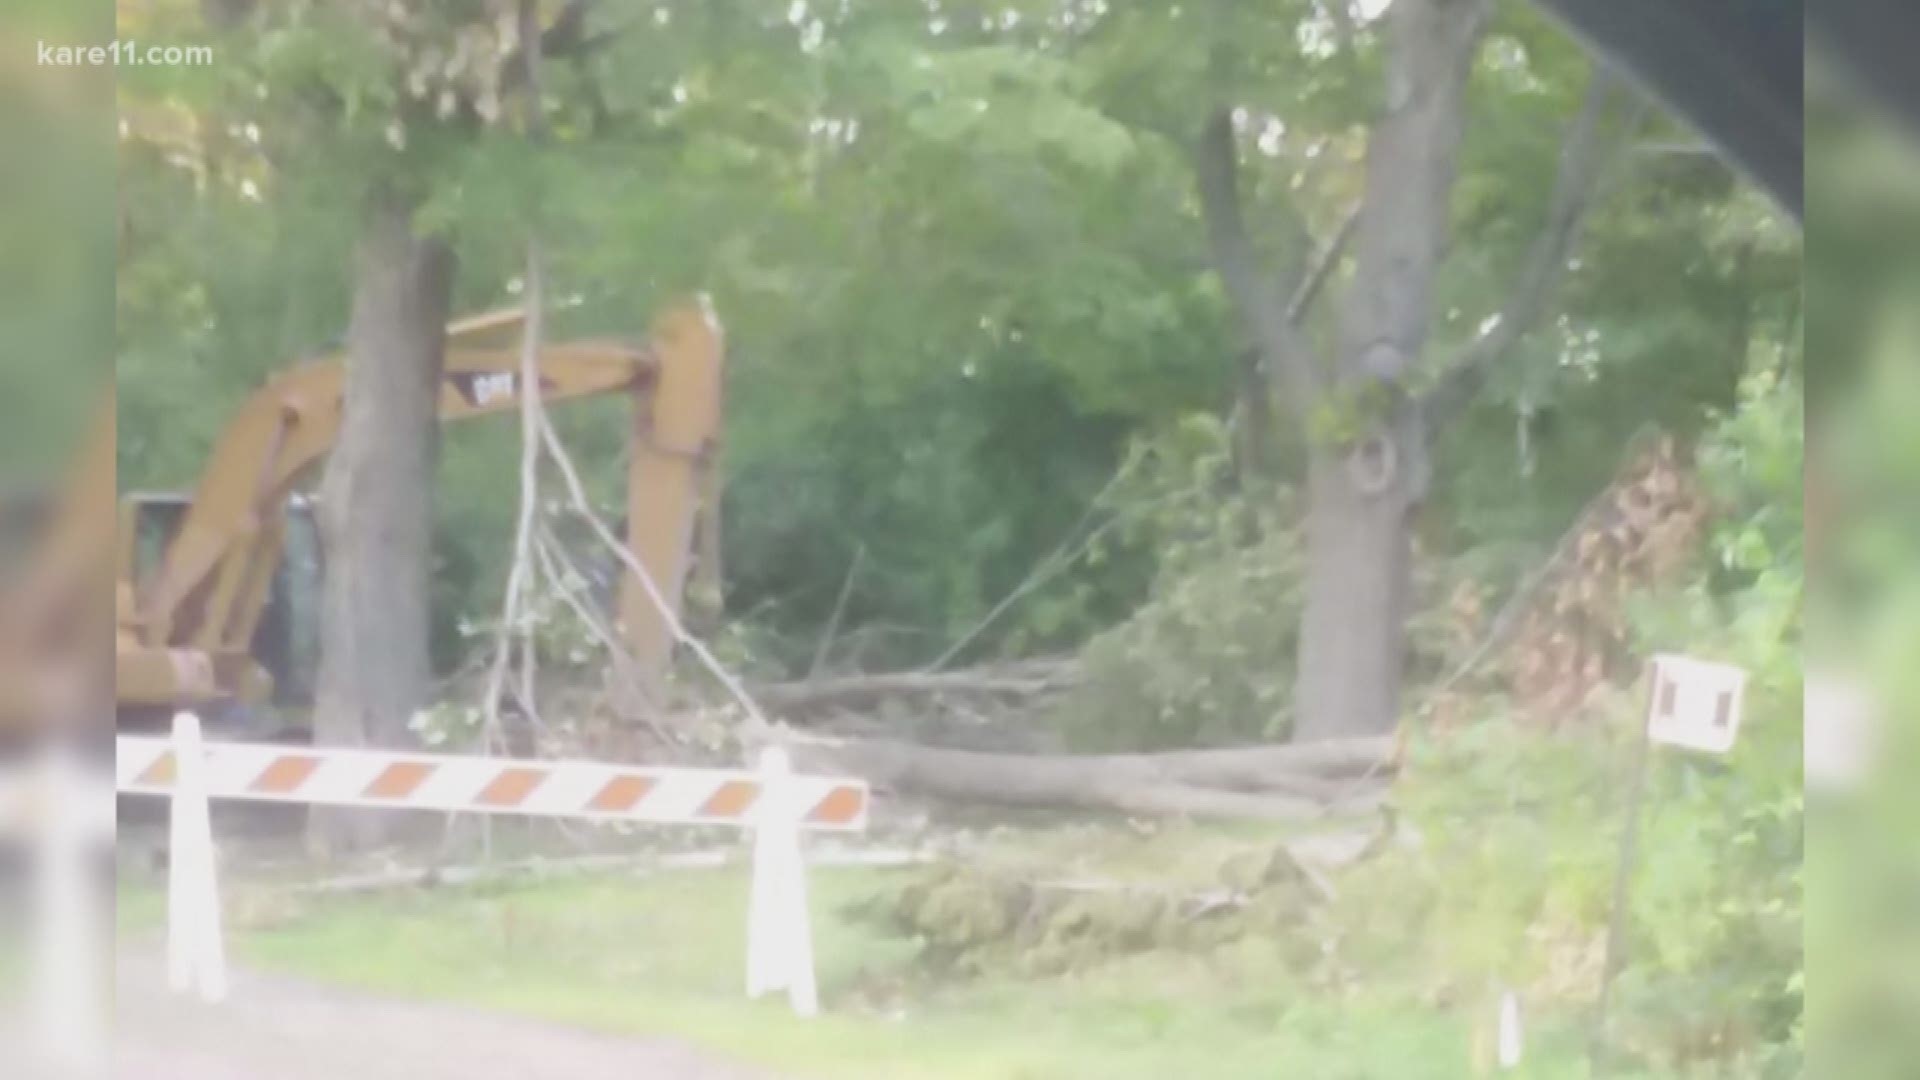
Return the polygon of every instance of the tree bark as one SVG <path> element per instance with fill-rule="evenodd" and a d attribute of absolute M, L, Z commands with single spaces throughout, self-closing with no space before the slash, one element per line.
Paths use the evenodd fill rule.
<path fill-rule="evenodd" d="M 427 703 L 431 675 L 428 645 L 431 511 L 438 440 L 437 397 L 453 271 L 452 255 L 444 242 L 418 233 L 411 204 L 388 191 L 376 191 L 369 198 L 358 242 L 341 430 L 323 476 L 319 514 L 328 562 L 324 587 L 314 729 L 317 742 L 338 746 L 397 746 L 408 742 L 408 720 Z M 314 814 L 312 840 L 329 852 L 363 849 L 380 841 L 383 821 L 375 814 L 333 811 Z"/>
<path fill-rule="evenodd" d="M 766 708 L 792 713 L 829 708 L 867 708 L 889 697 L 936 694 L 1025 698 L 1068 688 L 1079 682 L 1080 672 L 1073 662 L 1035 661 L 959 671 L 917 671 L 822 677 L 793 682 L 756 684 L 751 691 Z"/>
<path fill-rule="evenodd" d="M 1310 467 L 1307 531 L 1308 576 L 1298 656 L 1294 739 L 1304 742 L 1392 732 L 1398 718 L 1405 653 L 1404 627 L 1411 590 L 1411 517 L 1414 500 L 1404 476 L 1409 467 L 1399 464 L 1354 466 L 1359 456 L 1320 450 Z M 1377 444 L 1380 462 L 1424 450 L 1415 437 L 1382 436 Z M 1388 475 L 1378 491 L 1353 476 L 1363 468 Z"/>
<path fill-rule="evenodd" d="M 790 741 L 789 751 L 802 771 L 850 772 L 882 788 L 960 802 L 1034 808 L 1090 810 L 1134 814 L 1282 820 L 1307 820 L 1331 811 L 1365 810 L 1376 804 L 1393 767 L 1394 747 L 1391 739 L 1346 740 L 1313 747 L 1268 746 L 1152 754 L 1080 755 L 1024 755 L 935 748 L 887 740 L 798 738 Z"/>
<path fill-rule="evenodd" d="M 1399 0 L 1386 15 L 1386 106 L 1369 139 L 1365 194 L 1354 240 L 1355 276 L 1341 313 L 1336 368 L 1328 399 L 1360 422 L 1358 433 L 1314 450 L 1308 487 L 1308 576 L 1299 651 L 1295 739 L 1305 741 L 1391 732 L 1397 723 L 1403 672 L 1404 622 L 1411 586 L 1409 524 L 1429 485 L 1428 441 L 1421 410 L 1405 389 L 1428 340 L 1432 286 L 1447 242 L 1448 210 L 1465 115 L 1467 78 L 1489 13 L 1484 0 Z"/>

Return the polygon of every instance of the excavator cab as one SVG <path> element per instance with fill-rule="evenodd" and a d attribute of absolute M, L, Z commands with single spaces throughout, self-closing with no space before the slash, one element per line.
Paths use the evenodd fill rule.
<path fill-rule="evenodd" d="M 252 632 L 249 653 L 271 679 L 271 694 L 266 703 L 279 707 L 302 708 L 311 706 L 318 662 L 318 611 L 322 582 L 322 549 L 313 499 L 298 492 L 288 497 L 280 509 L 280 553 L 259 604 L 258 620 Z M 124 553 L 132 572 L 122 580 L 146 581 L 158 570 L 192 503 L 189 496 L 180 492 L 139 491 L 127 494 L 122 500 L 123 528 L 131 550 Z"/>

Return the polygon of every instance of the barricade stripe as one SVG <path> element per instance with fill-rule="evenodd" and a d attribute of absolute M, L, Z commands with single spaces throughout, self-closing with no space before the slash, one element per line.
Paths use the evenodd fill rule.
<path fill-rule="evenodd" d="M 860 788 L 842 785 L 835 787 L 826 794 L 807 817 L 808 822 L 816 824 L 849 825 L 858 820 L 865 806 L 864 792 Z"/>
<path fill-rule="evenodd" d="M 643 800 L 656 785 L 648 778 L 636 775 L 615 776 L 603 784 L 586 806 L 591 811 L 609 813 L 622 813 L 630 811 Z"/>
<path fill-rule="evenodd" d="M 164 751 L 139 774 L 137 783 L 161 786 L 171 785 L 175 780 L 175 767 L 174 756 L 171 751 Z"/>
<path fill-rule="evenodd" d="M 481 790 L 476 800 L 479 805 L 498 808 L 520 806 L 548 776 L 547 770 L 538 768 L 511 767 L 503 770 Z"/>
<path fill-rule="evenodd" d="M 302 798 L 322 797 L 337 801 L 357 801 L 383 770 L 383 763 L 371 757 L 355 755 L 345 758 L 329 756 L 323 766 L 297 795 Z"/>
<path fill-rule="evenodd" d="M 364 791 L 364 795 L 371 799 L 403 800 L 413 793 L 434 771 L 434 765 L 413 761 L 399 761 L 385 766 Z"/>
<path fill-rule="evenodd" d="M 542 815 L 581 815 L 590 801 L 607 782 L 620 774 L 619 770 L 600 764 L 585 765 L 569 768 L 554 767 L 539 763 L 546 771 L 546 777 L 516 807 L 517 812 Z"/>
<path fill-rule="evenodd" d="M 742 817 L 760 795 L 760 785 L 751 781 L 731 780 L 723 783 L 705 801 L 697 812 L 698 816 L 711 818 L 732 819 Z"/>
<path fill-rule="evenodd" d="M 667 772 L 655 775 L 655 785 L 634 812 L 644 816 L 656 816 L 660 819 L 690 821 L 702 816 L 702 809 L 715 789 L 713 784 L 689 773 Z"/>
<path fill-rule="evenodd" d="M 321 762 L 319 758 L 296 754 L 289 754 L 274 758 L 248 788 L 252 791 L 263 794 L 290 794 L 295 792 L 319 769 Z"/>

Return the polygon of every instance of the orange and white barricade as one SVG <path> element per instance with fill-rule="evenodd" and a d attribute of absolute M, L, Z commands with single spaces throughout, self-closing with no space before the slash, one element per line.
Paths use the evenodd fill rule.
<path fill-rule="evenodd" d="M 235 799 L 380 809 L 513 814 L 593 820 L 740 827 L 755 832 L 752 892 L 749 906 L 747 987 L 751 996 L 785 989 L 797 1013 L 810 1016 L 818 1010 L 801 838 L 806 831 L 859 832 L 866 827 L 870 791 L 864 781 L 795 776 L 783 749 L 764 750 L 757 770 L 648 767 L 581 761 L 543 761 L 376 750 L 288 747 L 203 740 L 195 716 L 178 714 L 172 738 L 120 736 L 115 786 L 124 793 L 170 797 L 172 848 L 169 885 L 169 963 L 174 988 L 217 1000 L 226 990 L 215 857 L 208 811 L 210 799 Z"/>

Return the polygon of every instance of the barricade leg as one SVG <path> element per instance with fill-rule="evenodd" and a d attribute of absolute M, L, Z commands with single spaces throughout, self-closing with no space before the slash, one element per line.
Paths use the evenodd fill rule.
<path fill-rule="evenodd" d="M 196 991 L 202 999 L 213 1003 L 226 997 L 227 983 L 215 854 L 211 828 L 205 756 L 198 717 L 183 711 L 174 717 L 173 742 L 175 777 L 170 813 L 168 969 L 170 984 L 176 992 Z"/>
<path fill-rule="evenodd" d="M 78 765 L 59 747 L 47 749 L 36 778 L 45 812 L 36 831 L 33 1005 L 41 1054 L 55 1067 L 85 1070 L 101 1065 L 107 1034 L 104 958 L 98 943 L 104 931 L 98 884 L 89 877 L 93 857 L 111 838 L 111 795 L 97 785 L 89 785 Z M 101 806 L 88 804 L 106 798 L 108 810 L 102 823 Z"/>
<path fill-rule="evenodd" d="M 763 751 L 759 765 L 765 784 L 755 832 L 753 871 L 749 909 L 747 972 L 748 995 L 755 998 L 772 991 L 786 990 L 796 1015 L 813 1016 L 819 1011 L 804 866 L 800 845 L 800 808 L 788 781 L 792 774 L 788 754 L 778 747 Z"/>

